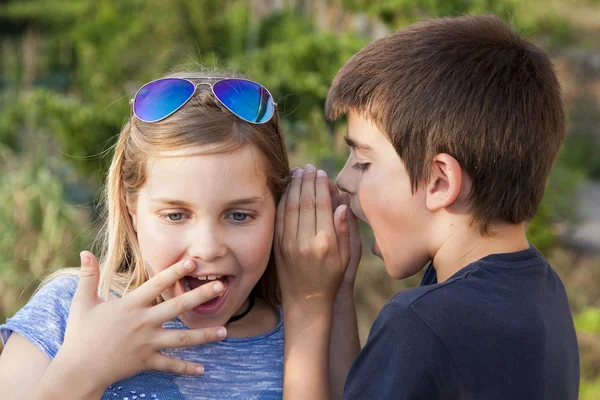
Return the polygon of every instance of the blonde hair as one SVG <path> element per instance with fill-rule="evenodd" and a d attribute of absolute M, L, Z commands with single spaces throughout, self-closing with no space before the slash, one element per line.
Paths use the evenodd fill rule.
<path fill-rule="evenodd" d="M 113 298 L 115 294 L 121 296 L 143 284 L 148 278 L 138 244 L 137 237 L 128 210 L 128 204 L 135 204 L 138 191 L 144 185 L 146 178 L 146 166 L 148 158 L 161 152 L 196 146 L 211 145 L 211 153 L 227 152 L 248 144 L 260 155 L 269 188 L 277 204 L 289 179 L 289 164 L 283 135 L 279 126 L 279 119 L 276 113 L 271 120 L 263 124 L 251 124 L 240 119 L 218 102 L 207 85 L 199 85 L 193 98 L 175 113 L 160 122 L 146 123 L 133 116 L 124 126 L 116 142 L 104 192 L 106 211 L 105 222 L 100 236 L 101 250 L 99 259 L 101 270 L 99 293 L 104 299 Z M 265 272 L 254 289 L 254 293 L 270 304 L 280 304 L 280 295 L 275 273 L 274 258 L 272 253 Z M 181 72 L 168 77 L 184 77 L 192 81 L 215 82 L 205 77 L 241 77 L 226 74 Z M 73 269 L 56 272 L 44 280 L 43 284 L 59 276 L 73 273 Z"/>

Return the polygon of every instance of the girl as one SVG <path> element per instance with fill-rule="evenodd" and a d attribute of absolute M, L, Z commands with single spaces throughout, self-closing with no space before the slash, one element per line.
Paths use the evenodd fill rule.
<path fill-rule="evenodd" d="M 132 116 L 119 135 L 109 172 L 106 193 L 108 214 L 100 264 L 91 252 L 81 252 L 81 272 L 71 276 L 62 270 L 41 287 L 32 300 L 0 329 L 5 348 L 0 359 L 0 398 L 20 399 L 91 398 L 114 399 L 281 398 L 283 367 L 283 329 L 272 250 L 276 205 L 289 179 L 289 164 L 272 97 L 267 89 L 256 83 L 233 76 L 210 77 L 186 73 L 157 80 L 144 85 L 132 100 Z"/>

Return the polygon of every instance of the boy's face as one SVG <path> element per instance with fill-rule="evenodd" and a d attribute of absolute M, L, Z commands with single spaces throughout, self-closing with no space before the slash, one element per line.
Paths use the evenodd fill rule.
<path fill-rule="evenodd" d="M 227 153 L 193 155 L 185 151 L 176 151 L 149 159 L 147 167 L 147 180 L 139 192 L 137 202 L 130 211 L 141 251 L 148 273 L 152 276 L 184 259 L 193 259 L 197 268 L 162 294 L 165 299 L 173 298 L 211 279 L 219 279 L 226 285 L 226 292 L 216 300 L 209 302 L 179 316 L 190 329 L 225 324 L 229 318 L 241 309 L 251 291 L 265 271 L 270 256 L 274 229 L 275 203 L 267 185 L 266 177 L 254 151 L 248 145 Z M 193 148 L 191 153 L 203 149 Z"/>
<path fill-rule="evenodd" d="M 337 186 L 351 195 L 351 209 L 356 216 L 370 225 L 374 231 L 375 242 L 372 248 L 374 254 L 383 258 L 388 274 L 397 279 L 405 278 L 418 272 L 429 261 L 428 242 L 429 213 L 426 207 L 424 191 L 420 189 L 412 193 L 410 180 L 404 165 L 388 138 L 369 120 L 355 111 L 350 111 L 348 115 L 348 132 L 347 141 L 351 148 L 351 152 L 343 169 L 337 177 Z"/>

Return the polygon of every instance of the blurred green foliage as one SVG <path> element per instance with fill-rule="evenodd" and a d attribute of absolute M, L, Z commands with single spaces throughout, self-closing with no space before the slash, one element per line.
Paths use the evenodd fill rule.
<path fill-rule="evenodd" d="M 63 267 L 77 265 L 77 253 L 69 252 L 70 247 L 82 249 L 87 239 L 86 233 L 89 222 L 89 214 L 65 203 L 67 182 L 75 176 L 68 177 L 69 168 L 60 164 L 60 159 L 49 159 L 41 152 L 17 155 L 5 146 L 0 145 L 0 204 L 0 224 L 3 228 L 0 238 L 0 315 L 9 316 L 23 300 L 27 300 L 43 276 L 50 271 Z"/>

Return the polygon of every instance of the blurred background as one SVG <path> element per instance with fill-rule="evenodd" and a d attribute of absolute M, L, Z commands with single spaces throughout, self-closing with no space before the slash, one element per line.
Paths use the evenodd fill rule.
<path fill-rule="evenodd" d="M 28 300 L 41 278 L 59 267 L 78 266 L 78 251 L 92 247 L 101 210 L 98 200 L 116 136 L 129 114 L 128 102 L 139 86 L 174 69 L 219 68 L 245 73 L 269 88 L 279 105 L 292 162 L 297 167 L 311 161 L 334 176 L 342 166 L 348 151 L 343 141 L 344 121 L 329 123 L 322 115 L 329 82 L 343 63 L 362 46 L 410 23 L 432 17 L 491 11 L 511 22 L 522 33 L 550 54 L 560 76 L 569 120 L 567 139 L 551 176 L 542 207 L 529 228 L 530 241 L 547 256 L 566 284 L 578 332 L 582 371 L 581 399 L 600 399 L 600 158 L 597 154 L 600 149 L 600 0 L 374 0 L 205 0 L 201 1 L 119 0 L 0 0 L 0 321 L 10 316 Z M 370 253 L 372 241 L 368 229 L 363 229 L 364 255 L 356 285 L 361 338 L 363 342 L 378 311 L 395 291 L 419 284 L 419 276 L 401 282 L 388 278 L 382 263 Z"/>

